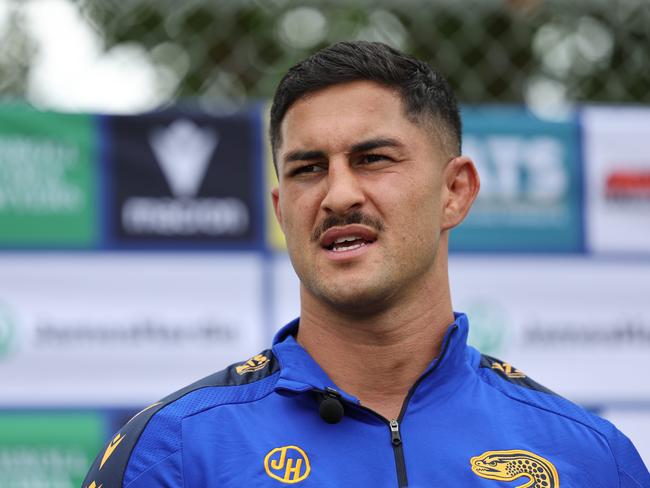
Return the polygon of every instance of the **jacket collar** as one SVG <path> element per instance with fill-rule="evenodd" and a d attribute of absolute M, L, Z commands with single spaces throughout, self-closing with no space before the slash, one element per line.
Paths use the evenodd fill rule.
<path fill-rule="evenodd" d="M 299 319 L 295 319 L 282 328 L 276 335 L 273 342 L 273 352 L 280 362 L 281 372 L 276 388 L 286 389 L 299 392 L 315 389 L 324 390 L 328 387 L 337 390 L 347 400 L 354 403 L 358 403 L 358 399 L 337 387 L 325 372 L 307 352 L 295 339 L 299 325 Z M 461 313 L 455 313 L 455 321 L 449 325 L 444 337 L 440 355 L 431 362 L 418 381 L 418 385 L 413 396 L 415 401 L 423 392 L 431 393 L 432 388 L 441 389 L 451 383 L 456 383 L 457 376 L 465 373 L 468 327 L 468 321 L 466 315 Z"/>

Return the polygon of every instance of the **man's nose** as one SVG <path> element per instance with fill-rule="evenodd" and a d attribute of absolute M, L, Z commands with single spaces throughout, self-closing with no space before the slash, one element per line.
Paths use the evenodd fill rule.
<path fill-rule="evenodd" d="M 357 175 L 352 167 L 349 166 L 348 162 L 340 163 L 331 162 L 328 169 L 326 194 L 323 199 L 321 204 L 321 208 L 328 212 L 343 215 L 361 206 L 365 201 L 365 195 Z"/>

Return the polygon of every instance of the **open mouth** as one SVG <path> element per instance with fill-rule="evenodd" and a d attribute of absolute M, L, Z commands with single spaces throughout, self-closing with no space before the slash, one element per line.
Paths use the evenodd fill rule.
<path fill-rule="evenodd" d="M 375 240 L 367 240 L 361 237 L 355 236 L 350 236 L 337 239 L 332 243 L 324 248 L 334 252 L 342 252 L 355 250 L 367 245 L 371 244 Z"/>
<path fill-rule="evenodd" d="M 373 229 L 360 225 L 350 225 L 348 226 L 332 228 L 325 232 L 320 240 L 321 247 L 334 253 L 343 253 L 358 250 L 374 243 L 377 239 L 377 234 Z"/>

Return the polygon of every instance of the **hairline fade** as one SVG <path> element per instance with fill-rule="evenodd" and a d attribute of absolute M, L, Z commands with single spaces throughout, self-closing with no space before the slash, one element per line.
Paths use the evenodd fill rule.
<path fill-rule="evenodd" d="M 427 64 L 411 56 L 402 53 L 384 43 L 361 41 L 342 41 L 319 51 L 289 69 L 278 85 L 271 108 L 269 129 L 274 165 L 277 171 L 276 152 L 281 143 L 281 124 L 292 105 L 306 96 L 328 87 L 356 81 L 370 81 L 395 90 L 402 100 L 406 117 L 412 122 L 421 125 L 426 125 L 450 156 L 461 155 L 461 120 L 457 102 L 453 92 L 447 81 Z"/>

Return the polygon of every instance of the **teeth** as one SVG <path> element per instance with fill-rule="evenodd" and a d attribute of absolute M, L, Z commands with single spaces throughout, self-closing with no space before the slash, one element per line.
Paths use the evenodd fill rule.
<path fill-rule="evenodd" d="M 341 252 L 354 250 L 366 245 L 364 241 L 361 243 L 355 244 L 351 246 L 342 246 L 340 247 L 334 246 L 332 250 L 336 252 Z"/>
<path fill-rule="evenodd" d="M 348 237 L 343 237 L 335 240 L 334 243 L 335 244 L 343 243 L 344 242 L 348 242 L 362 239 L 359 237 L 354 236 L 350 236 Z"/>

